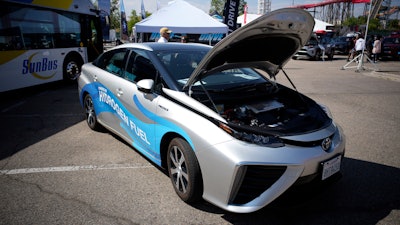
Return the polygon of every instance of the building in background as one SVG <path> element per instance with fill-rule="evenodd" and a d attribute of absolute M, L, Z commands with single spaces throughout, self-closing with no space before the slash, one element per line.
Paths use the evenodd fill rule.
<path fill-rule="evenodd" d="M 261 14 L 260 15 L 270 12 L 271 12 L 271 0 L 258 0 L 258 7 L 257 14 Z"/>

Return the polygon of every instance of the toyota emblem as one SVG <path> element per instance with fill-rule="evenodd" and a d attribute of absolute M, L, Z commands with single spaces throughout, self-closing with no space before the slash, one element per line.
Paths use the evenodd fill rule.
<path fill-rule="evenodd" d="M 332 144 L 332 140 L 328 137 L 329 138 L 326 138 L 322 141 L 321 146 L 324 151 L 325 151 L 329 150 Z"/>

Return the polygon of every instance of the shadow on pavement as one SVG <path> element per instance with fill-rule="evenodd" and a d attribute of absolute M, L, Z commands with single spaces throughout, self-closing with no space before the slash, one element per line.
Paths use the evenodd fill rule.
<path fill-rule="evenodd" d="M 0 122 L 2 129 L 0 129 L 0 141 L 1 145 L 0 160 L 9 157 L 23 149 L 55 134 L 75 124 L 84 120 L 84 114 L 79 102 L 78 95 L 77 84 L 67 84 L 63 82 L 56 82 L 51 84 L 41 85 L 36 87 L 9 92 L 1 93 L 0 118 Z"/>

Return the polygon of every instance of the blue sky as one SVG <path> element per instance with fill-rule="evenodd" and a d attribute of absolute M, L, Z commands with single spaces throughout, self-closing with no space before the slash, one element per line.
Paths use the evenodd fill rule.
<path fill-rule="evenodd" d="M 325 0 L 271 0 L 271 10 L 292 6 L 293 4 L 296 5 L 314 3 L 321 2 Z M 167 6 L 171 0 L 143 0 L 145 8 L 145 10 L 151 13 L 155 12 L 157 8 L 157 2 L 159 3 L 160 7 Z M 126 12 L 129 16 L 132 10 L 136 10 L 137 13 L 140 13 L 140 6 L 142 0 L 123 0 Z M 208 13 L 210 6 L 211 0 L 187 0 L 185 1 L 200 9 Z M 248 4 L 248 9 L 249 13 L 257 13 L 257 6 L 258 0 L 245 0 Z M 365 4 L 356 4 L 355 13 L 362 10 Z M 400 7 L 400 0 L 392 0 L 392 6 L 396 5 Z"/>

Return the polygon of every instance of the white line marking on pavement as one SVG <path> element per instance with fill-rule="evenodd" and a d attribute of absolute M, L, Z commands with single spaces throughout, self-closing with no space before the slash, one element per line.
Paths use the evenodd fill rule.
<path fill-rule="evenodd" d="M 7 170 L 0 170 L 0 174 L 9 175 L 22 174 L 39 173 L 60 172 L 84 171 L 91 170 L 103 170 L 124 169 L 138 169 L 155 167 L 149 164 L 109 164 L 107 165 L 94 165 L 72 166 L 54 167 L 32 168 L 13 169 Z"/>
<path fill-rule="evenodd" d="M 4 113 L 10 110 L 19 106 L 23 105 L 26 101 L 21 101 L 19 102 L 18 102 L 12 105 L 7 108 L 4 109 L 0 112 Z"/>

